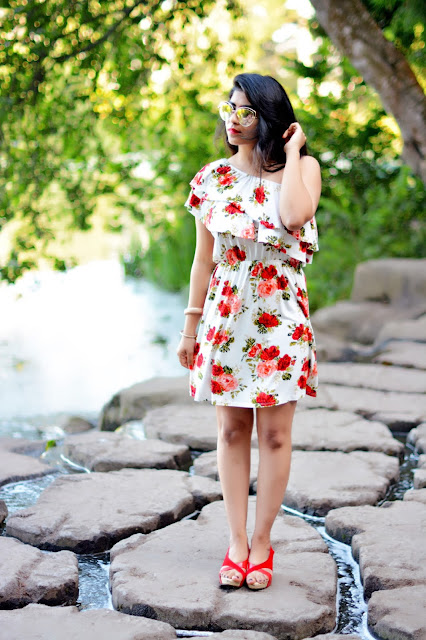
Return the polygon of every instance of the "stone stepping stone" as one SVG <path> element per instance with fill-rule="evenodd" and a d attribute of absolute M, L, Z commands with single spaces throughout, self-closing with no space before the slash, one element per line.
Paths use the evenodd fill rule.
<path fill-rule="evenodd" d="M 362 389 L 338 385 L 320 384 L 317 398 L 304 398 L 299 402 L 302 409 L 323 407 L 336 410 L 356 412 L 365 415 L 373 415 L 385 410 L 392 413 L 404 413 L 408 421 L 418 424 L 426 419 L 426 394 L 414 393 L 384 392 L 372 389 Z"/>
<path fill-rule="evenodd" d="M 425 505 L 426 507 L 426 489 L 422 488 L 423 489 L 417 489 L 409 490 L 405 493 L 403 497 L 404 501 L 412 501 L 419 502 Z"/>
<path fill-rule="evenodd" d="M 111 399 L 102 409 L 99 419 L 99 426 L 102 431 L 113 431 L 124 423 L 142 418 L 150 409 L 168 404 L 185 404 L 192 407 L 194 402 L 189 393 L 189 384 L 187 375 L 176 377 L 158 377 L 133 385 L 118 392 Z"/>
<path fill-rule="evenodd" d="M 366 452 L 356 451 L 349 453 L 320 451 L 316 452 L 293 451 L 289 482 L 283 499 L 286 506 L 311 515 L 324 516 L 331 509 L 349 505 L 375 504 L 384 497 L 392 481 L 398 480 L 399 474 L 399 465 L 397 459 L 378 452 Z M 216 451 L 203 453 L 194 462 L 194 473 L 218 480 Z M 252 490 L 256 491 L 257 471 L 259 459 L 258 449 L 252 449 L 251 454 L 250 483 Z"/>
<path fill-rule="evenodd" d="M 144 418 L 143 423 L 147 438 L 158 438 L 174 444 L 186 445 L 194 450 L 205 451 L 216 449 L 217 443 L 217 427 L 215 406 L 193 402 L 193 406 L 171 404 L 148 411 Z"/>
<path fill-rule="evenodd" d="M 47 605 L 68 605 L 76 603 L 78 595 L 78 566 L 76 554 L 66 551 L 55 553 L 44 553 L 15 539 L 1 536 L 0 541 L 0 609 L 8 609 L 22 607 L 30 603 L 43 603 Z M 0 621 L 0 637 L 7 637 L 1 635 L 3 627 Z"/>
<path fill-rule="evenodd" d="M 377 337 L 377 343 L 379 344 L 391 340 L 399 340 L 421 342 L 426 342 L 426 314 L 425 314 L 419 318 L 411 320 L 407 320 L 402 322 L 389 322 L 384 325 Z"/>
<path fill-rule="evenodd" d="M 383 591 L 374 591 L 368 604 L 368 613 L 367 624 L 376 635 L 387 640 L 423 640 L 426 636 L 426 585 L 409 586 Z"/>
<path fill-rule="evenodd" d="M 53 472 L 54 469 L 38 459 L 25 455 L 19 453 L 15 453 L 9 450 L 0 448 L 0 486 L 14 482 L 36 478 Z"/>
<path fill-rule="evenodd" d="M 107 550 L 118 541 L 137 532 L 146 533 L 165 526 L 199 509 L 207 503 L 222 498 L 220 485 L 210 479 L 192 476 L 185 472 L 172 470 L 125 469 L 106 473 L 75 474 L 57 478 L 41 495 L 35 505 L 16 512 L 7 519 L 6 533 L 28 543 L 47 550 L 69 549 L 79 553 L 93 553 Z"/>
<path fill-rule="evenodd" d="M 363 640 L 360 635 L 348 634 L 340 634 L 329 633 L 325 634 L 321 634 L 311 638 L 307 638 L 304 640 L 336 640 L 340 638 L 342 640 Z"/>
<path fill-rule="evenodd" d="M 388 342 L 381 353 L 374 358 L 374 362 L 390 365 L 394 365 L 418 369 L 426 369 L 426 343 L 410 342 L 395 340 L 392 341 Z"/>
<path fill-rule="evenodd" d="M 210 640 L 276 640 L 275 636 L 273 636 L 267 633 L 247 630 L 228 630 L 223 632 L 214 633 L 208 636 Z"/>
<path fill-rule="evenodd" d="M 136 535 L 117 544 L 111 551 L 110 581 L 114 608 L 121 611 L 163 620 L 180 629 L 247 629 L 268 633 L 280 640 L 306 637 L 322 631 L 330 631 L 334 628 L 336 611 L 336 566 L 318 532 L 300 518 L 279 514 L 272 529 L 272 543 L 275 550 L 273 583 L 267 590 L 254 593 L 245 587 L 231 592 L 219 588 L 218 573 L 228 545 L 228 530 L 223 502 L 216 502 L 205 507 L 197 520 L 185 520 L 148 535 Z M 253 531 L 255 502 L 249 498 L 248 530 Z"/>
<path fill-rule="evenodd" d="M 413 445 L 418 453 L 426 453 L 426 421 L 410 431 L 407 437 L 407 442 Z"/>
<path fill-rule="evenodd" d="M 319 408 L 319 409 L 296 411 L 292 432 L 293 450 L 299 449 L 304 450 L 321 450 L 349 452 L 355 450 L 378 451 L 391 455 L 402 456 L 404 448 L 403 444 L 394 438 L 387 426 L 379 422 L 367 420 L 352 412 L 340 411 L 331 411 Z"/>
<path fill-rule="evenodd" d="M 176 631 L 169 625 L 158 621 L 130 616 L 106 609 L 80 611 L 75 607 L 51 607 L 35 604 L 31 604 L 22 609 L 11 611 L 0 611 L 0 639 L 5 640 L 77 640 L 94 640 L 98 638 L 104 640 L 176 640 Z"/>
<path fill-rule="evenodd" d="M 8 514 L 8 511 L 6 503 L 2 500 L 0 500 L 0 525 L 5 520 Z"/>
<path fill-rule="evenodd" d="M 418 466 L 414 471 L 413 475 L 413 479 L 414 489 L 419 489 L 426 488 L 426 455 L 424 454 L 419 457 Z"/>
<path fill-rule="evenodd" d="M 336 385 L 341 385 L 350 387 L 374 389 L 380 391 L 414 393 L 423 393 L 426 389 L 426 371 L 421 371 L 395 366 L 390 367 L 380 364 L 372 364 L 350 363 L 346 362 L 338 363 L 331 363 L 323 362 L 320 367 L 321 384 L 326 383 Z"/>
<path fill-rule="evenodd" d="M 327 533 L 347 544 L 351 544 L 353 556 L 359 563 L 365 598 L 369 599 L 373 592 L 380 590 L 385 591 L 407 586 L 426 584 L 426 547 L 425 542 L 426 520 L 426 504 L 413 500 L 406 500 L 404 495 L 404 500 L 388 503 L 380 507 L 367 506 L 336 509 L 328 514 L 325 521 Z M 417 603 L 420 609 L 423 604 Z"/>
<path fill-rule="evenodd" d="M 63 451 L 64 455 L 72 461 L 92 471 L 106 472 L 126 468 L 137 468 L 178 469 L 190 463 L 191 459 L 188 447 L 181 445 L 175 445 L 158 440 L 151 439 L 147 440 L 139 440 L 113 433 L 96 431 L 64 438 Z"/>

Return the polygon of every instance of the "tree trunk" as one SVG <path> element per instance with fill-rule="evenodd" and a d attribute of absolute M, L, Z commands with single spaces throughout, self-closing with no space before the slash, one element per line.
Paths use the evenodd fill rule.
<path fill-rule="evenodd" d="M 376 90 L 380 97 L 385 110 L 393 114 L 400 128 L 404 143 L 402 155 L 404 160 L 426 184 L 426 100 L 423 91 L 403 54 L 389 41 L 384 37 L 381 30 L 360 0 L 310 0 L 316 11 L 318 20 L 340 52 L 348 58 L 366 82 Z"/>

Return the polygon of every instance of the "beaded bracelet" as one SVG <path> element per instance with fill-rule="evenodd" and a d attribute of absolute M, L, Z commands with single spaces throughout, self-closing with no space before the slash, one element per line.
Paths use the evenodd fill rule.
<path fill-rule="evenodd" d="M 195 339 L 197 338 L 196 334 L 195 336 L 193 336 L 186 334 L 182 331 L 180 331 L 180 335 L 183 337 L 189 338 L 191 339 Z"/>
<path fill-rule="evenodd" d="M 203 308 L 189 307 L 184 310 L 184 315 L 194 314 L 198 314 L 202 315 L 203 311 Z"/>

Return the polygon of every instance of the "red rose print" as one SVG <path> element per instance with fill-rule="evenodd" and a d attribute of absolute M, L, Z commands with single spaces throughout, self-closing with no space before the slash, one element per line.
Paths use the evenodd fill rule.
<path fill-rule="evenodd" d="M 277 270 L 275 266 L 273 265 L 268 265 L 270 266 L 264 268 L 261 273 L 261 278 L 267 280 L 272 279 L 273 277 L 277 275 Z"/>
<path fill-rule="evenodd" d="M 241 261 L 244 261 L 246 257 L 246 253 L 242 250 L 241 250 L 237 246 L 233 247 L 236 257 Z"/>
<path fill-rule="evenodd" d="M 231 311 L 231 307 L 223 301 L 221 301 L 218 306 L 218 308 L 219 312 L 222 317 L 227 317 L 230 315 Z"/>
<path fill-rule="evenodd" d="M 277 363 L 271 359 L 267 361 L 263 361 L 258 364 L 256 368 L 256 372 L 260 378 L 264 378 L 268 377 L 277 371 Z"/>
<path fill-rule="evenodd" d="M 303 362 L 302 369 L 300 369 L 304 372 L 309 371 L 310 367 L 309 365 L 309 361 L 307 359 Z"/>
<path fill-rule="evenodd" d="M 224 374 L 220 375 L 217 381 L 225 392 L 235 390 L 239 385 L 238 380 L 231 374 L 222 373 Z"/>
<path fill-rule="evenodd" d="M 274 396 L 263 392 L 260 392 L 256 398 L 256 403 L 260 404 L 262 406 L 272 406 L 276 404 L 276 400 Z"/>
<path fill-rule="evenodd" d="M 310 243 L 304 241 L 300 241 L 299 245 L 301 253 L 302 252 L 307 252 L 307 250 L 310 246 Z"/>
<path fill-rule="evenodd" d="M 284 371 L 290 366 L 291 362 L 290 356 L 286 353 L 278 362 L 278 363 L 277 367 L 279 371 Z"/>
<path fill-rule="evenodd" d="M 273 229 L 274 227 L 275 226 L 271 223 L 267 221 L 263 220 L 261 220 L 260 223 L 261 224 L 267 228 L 269 229 Z"/>
<path fill-rule="evenodd" d="M 215 378 L 223 373 L 223 368 L 219 365 L 213 364 L 212 369 L 212 374 Z"/>
<path fill-rule="evenodd" d="M 220 394 L 224 391 L 223 390 L 220 384 L 214 380 L 211 380 L 211 391 L 215 394 Z"/>
<path fill-rule="evenodd" d="M 300 324 L 294 331 L 292 335 L 292 338 L 295 340 L 299 340 L 303 334 L 304 330 L 304 328 L 303 324 Z"/>
<path fill-rule="evenodd" d="M 231 175 L 225 175 L 219 178 L 219 183 L 223 186 L 227 186 L 231 184 L 235 181 L 235 177 L 234 177 Z"/>
<path fill-rule="evenodd" d="M 196 387 L 192 385 L 190 387 L 190 392 L 192 397 L 194 397 L 196 392 Z"/>
<path fill-rule="evenodd" d="M 206 337 L 207 341 L 208 341 L 212 340 L 215 333 L 215 327 L 211 327 L 207 333 Z"/>
<path fill-rule="evenodd" d="M 217 168 L 216 172 L 221 175 L 225 175 L 225 174 L 230 172 L 231 171 L 231 167 L 228 165 L 226 166 L 222 166 L 218 168 Z"/>
<path fill-rule="evenodd" d="M 264 187 L 262 185 L 261 187 L 257 187 L 254 191 L 255 199 L 259 204 L 263 204 L 265 197 Z"/>
<path fill-rule="evenodd" d="M 270 360 L 272 360 L 278 357 L 280 353 L 280 349 L 275 346 L 271 346 L 271 347 L 263 349 L 261 353 L 260 354 L 260 358 L 265 361 Z"/>
<path fill-rule="evenodd" d="M 227 338 L 226 333 L 218 331 L 215 335 L 214 337 L 213 344 L 222 344 L 227 341 Z"/>
<path fill-rule="evenodd" d="M 247 227 L 242 230 L 241 235 L 243 238 L 250 239 L 254 239 L 255 235 L 254 229 L 254 225 L 252 223 L 251 225 Z"/>
<path fill-rule="evenodd" d="M 201 352 L 198 356 L 196 363 L 197 368 L 198 367 L 201 367 L 203 363 L 204 358 L 202 353 Z"/>
<path fill-rule="evenodd" d="M 206 164 L 196 175 L 193 181 L 198 185 L 202 183 L 203 178 L 203 174 L 206 169 L 209 165 L 210 164 Z"/>
<path fill-rule="evenodd" d="M 192 194 L 189 202 L 190 206 L 195 207 L 195 208 L 198 207 L 201 201 L 201 199 L 197 197 L 193 192 Z"/>
<path fill-rule="evenodd" d="M 230 249 L 226 251 L 225 255 L 228 263 L 232 266 L 236 264 L 238 260 L 236 255 L 234 251 L 234 249 Z"/>
<path fill-rule="evenodd" d="M 226 301 L 230 308 L 231 313 L 236 313 L 241 309 L 242 303 L 240 299 L 237 295 L 233 294 L 229 296 L 228 296 Z"/>
<path fill-rule="evenodd" d="M 274 327 L 278 326 L 278 318 L 275 316 L 271 314 L 267 313 L 263 313 L 258 319 L 258 323 L 263 325 L 266 327 Z"/>
<path fill-rule="evenodd" d="M 307 379 L 305 376 L 301 375 L 298 380 L 298 385 L 301 389 L 305 389 L 306 387 Z"/>
<path fill-rule="evenodd" d="M 263 264 L 260 262 L 253 267 L 253 268 L 251 272 L 251 275 L 255 277 L 258 276 L 259 272 L 263 269 Z"/>
<path fill-rule="evenodd" d="M 199 353 L 200 349 L 200 343 L 196 342 L 194 348 L 194 356 L 195 356 Z"/>
<path fill-rule="evenodd" d="M 303 334 L 303 340 L 306 342 L 310 342 L 312 339 L 312 333 L 308 327 L 305 327 Z"/>
<path fill-rule="evenodd" d="M 311 387 L 307 385 L 306 388 L 306 394 L 313 397 L 316 397 L 316 391 Z"/>
<path fill-rule="evenodd" d="M 265 298 L 269 297 L 274 294 L 277 290 L 278 286 L 277 282 L 274 278 L 270 280 L 261 280 L 258 285 L 257 292 L 259 296 Z"/>
<path fill-rule="evenodd" d="M 262 348 L 260 344 L 256 344 L 249 350 L 248 355 L 250 357 L 256 357 L 256 355 L 260 352 Z"/>
<path fill-rule="evenodd" d="M 229 285 L 225 283 L 225 285 L 222 290 L 222 295 L 227 296 L 229 296 L 233 294 L 233 289 Z"/>
<path fill-rule="evenodd" d="M 290 266 L 297 269 L 300 265 L 300 261 L 299 261 L 294 258 L 290 258 L 288 262 L 289 262 Z"/>
<path fill-rule="evenodd" d="M 283 275 L 279 276 L 278 276 L 276 280 L 277 280 L 278 289 L 280 290 L 284 290 L 287 288 L 288 284 L 288 279 Z"/>
<path fill-rule="evenodd" d="M 238 203 L 233 202 L 231 203 L 225 207 L 225 211 L 230 214 L 233 214 L 244 213 L 244 211 Z"/>

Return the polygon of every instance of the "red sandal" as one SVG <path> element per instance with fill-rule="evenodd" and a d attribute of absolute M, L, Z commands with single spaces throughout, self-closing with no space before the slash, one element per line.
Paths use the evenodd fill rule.
<path fill-rule="evenodd" d="M 246 581 L 247 587 L 253 590 L 259 590 L 264 589 L 270 586 L 272 582 L 272 578 L 273 562 L 274 551 L 271 546 L 268 558 L 265 562 L 256 565 L 249 563 L 248 568 L 246 574 L 246 578 L 250 575 L 249 574 L 257 571 L 264 574 L 269 580 L 265 583 L 255 583 L 257 582 L 251 584 Z M 266 571 L 268 569 L 272 572 Z"/>
<path fill-rule="evenodd" d="M 229 547 L 228 549 L 219 574 L 220 584 L 222 586 L 229 586 L 238 588 L 241 587 L 245 580 L 247 572 L 248 562 L 248 556 L 243 562 L 236 563 L 230 559 L 229 554 Z M 231 570 L 232 569 L 237 570 L 242 576 L 240 581 L 238 582 L 226 576 L 222 575 L 222 572 Z"/>

